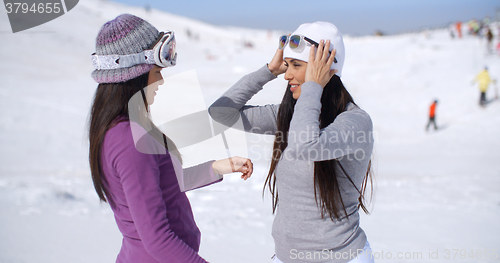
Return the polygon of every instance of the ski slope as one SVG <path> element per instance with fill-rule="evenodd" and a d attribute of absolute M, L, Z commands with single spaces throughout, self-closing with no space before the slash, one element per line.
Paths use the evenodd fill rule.
<path fill-rule="evenodd" d="M 108 204 L 100 204 L 93 187 L 88 166 L 86 123 L 96 84 L 91 77 L 90 54 L 94 52 L 95 38 L 102 24 L 122 13 L 130 13 L 145 18 L 160 30 L 174 30 L 178 44 L 178 66 L 161 71 L 165 79 L 152 108 L 155 121 L 161 123 L 206 108 L 242 76 L 256 70 L 270 61 L 277 47 L 277 37 L 285 32 L 219 27 L 156 10 L 150 11 L 101 0 L 87 0 L 81 2 L 66 15 L 38 27 L 15 34 L 11 33 L 6 13 L 0 12 L 1 47 L 0 54 L 0 262 L 114 262 L 121 245 L 121 237 Z M 409 34 L 380 37 L 345 37 L 346 57 L 342 79 L 358 105 L 371 114 L 376 135 L 374 160 L 375 190 L 370 215 L 362 215 L 361 226 L 365 231 L 378 262 L 496 262 L 500 260 L 469 257 L 453 259 L 453 249 L 463 251 L 500 252 L 500 161 L 500 100 L 493 101 L 485 109 L 478 106 L 479 90 L 472 82 L 476 74 L 486 65 L 494 79 L 500 79 L 500 56 L 485 54 L 485 40 L 466 35 L 463 39 L 451 39 L 446 29 Z M 201 255 L 210 262 L 270 262 L 273 252 L 271 200 L 267 194 L 262 198 L 262 187 L 268 171 L 272 137 L 243 134 L 237 131 L 226 131 L 231 154 L 251 157 L 256 169 L 250 181 L 241 181 L 238 175 L 227 175 L 222 183 L 188 193 L 198 225 L 202 233 Z M 212 159 L 228 158 L 221 137 L 217 136 L 205 142 L 181 150 L 187 166 Z M 280 103 L 287 82 L 281 77 L 269 84 L 248 103 L 253 104 Z M 436 121 L 441 130 L 425 132 L 428 108 L 434 99 L 439 99 Z M 495 93 L 491 88 L 486 96 L 492 101 Z M 409 258 L 396 259 L 398 253 Z M 251 42 L 253 47 L 245 47 L 244 42 Z"/>

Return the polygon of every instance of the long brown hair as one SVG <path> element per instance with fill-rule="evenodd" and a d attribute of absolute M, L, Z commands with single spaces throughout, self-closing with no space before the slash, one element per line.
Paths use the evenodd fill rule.
<path fill-rule="evenodd" d="M 100 200 L 104 202 L 110 201 L 110 204 L 114 205 L 111 194 L 108 188 L 108 183 L 101 167 L 101 153 L 103 142 L 106 132 L 120 122 L 129 121 L 130 119 L 129 113 L 142 117 L 139 122 L 142 126 L 150 127 L 147 132 L 163 144 L 167 150 L 170 148 L 169 153 L 175 155 L 182 163 L 182 159 L 174 143 L 156 127 L 149 117 L 149 109 L 145 94 L 144 89 L 148 84 L 148 72 L 140 76 L 122 83 L 107 83 L 98 85 L 93 101 L 89 118 L 89 161 L 93 183 Z M 129 102 L 134 95 L 139 94 L 143 103 L 137 103 L 137 107 L 129 108 Z"/>
<path fill-rule="evenodd" d="M 365 213 L 368 213 L 364 197 L 367 185 L 369 181 L 373 191 L 372 179 L 371 160 L 369 161 L 367 171 L 360 190 L 359 190 L 336 158 L 331 160 L 319 161 L 314 162 L 314 191 L 316 203 L 320 209 L 322 218 L 328 215 L 332 221 L 335 219 L 341 219 L 343 216 L 348 217 L 346 209 L 341 195 L 335 167 L 339 166 L 347 178 L 355 188 L 359 194 L 358 202 L 359 200 L 358 208 L 361 207 Z M 275 212 L 279 201 L 276 180 L 275 170 L 283 152 L 288 144 L 288 133 L 296 101 L 293 97 L 289 84 L 278 110 L 277 121 L 277 130 L 273 148 L 271 165 L 264 186 L 264 191 L 267 185 L 272 196 L 273 213 Z M 345 88 L 342 82 L 338 76 L 334 75 L 324 89 L 321 98 L 320 129 L 326 127 L 333 122 L 338 115 L 346 110 L 347 104 L 351 103 L 355 104 L 353 98 Z"/>

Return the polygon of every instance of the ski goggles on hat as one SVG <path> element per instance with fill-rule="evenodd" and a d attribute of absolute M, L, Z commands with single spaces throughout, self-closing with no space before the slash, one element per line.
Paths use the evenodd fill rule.
<path fill-rule="evenodd" d="M 302 52 L 307 45 L 313 45 L 317 47 L 320 45 L 315 41 L 305 36 L 299 35 L 284 35 L 279 38 L 279 49 L 284 49 L 287 44 L 289 45 L 290 49 L 295 51 L 298 52 Z M 335 56 L 334 59 L 334 63 L 337 63 L 337 60 Z M 331 54 L 331 51 L 328 52 Z"/>
<path fill-rule="evenodd" d="M 177 57 L 176 48 L 176 42 L 174 32 L 169 31 L 167 32 L 162 32 L 159 36 L 157 42 L 152 49 L 146 50 L 140 53 L 125 55 L 96 55 L 96 53 L 92 53 L 92 62 L 95 70 L 103 70 L 125 68 L 131 67 L 140 64 L 155 64 L 160 67 L 168 67 L 175 66 Z"/>

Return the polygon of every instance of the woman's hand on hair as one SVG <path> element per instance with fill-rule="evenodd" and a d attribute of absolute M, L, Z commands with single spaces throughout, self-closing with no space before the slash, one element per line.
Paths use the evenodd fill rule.
<path fill-rule="evenodd" d="M 325 45 L 324 40 L 321 40 L 317 49 L 314 45 L 310 48 L 309 60 L 306 71 L 305 77 L 305 81 L 313 81 L 317 83 L 323 87 L 327 86 L 326 85 L 337 71 L 338 70 L 330 70 L 332 64 L 336 53 L 335 48 L 329 55 L 330 40 L 327 40 Z"/>
<path fill-rule="evenodd" d="M 287 68 L 287 67 L 284 62 L 283 57 L 283 51 L 282 49 L 278 49 L 275 54 L 272 60 L 268 65 L 269 70 L 270 70 L 273 75 L 277 76 L 286 72 Z"/>
<path fill-rule="evenodd" d="M 253 164 L 250 159 L 237 156 L 236 156 L 216 161 L 212 163 L 212 167 L 215 173 L 220 174 L 227 174 L 235 172 L 242 172 L 241 178 L 246 180 L 252 176 L 253 170 Z"/>

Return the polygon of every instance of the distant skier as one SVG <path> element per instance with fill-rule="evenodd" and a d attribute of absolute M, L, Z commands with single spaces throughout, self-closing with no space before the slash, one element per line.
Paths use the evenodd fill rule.
<path fill-rule="evenodd" d="M 462 38 L 462 22 L 460 21 L 458 21 L 455 25 L 457 29 L 458 38 Z"/>
<path fill-rule="evenodd" d="M 490 54 L 492 53 L 493 35 L 492 32 L 490 28 L 487 28 L 486 39 L 487 37 L 487 53 Z"/>
<path fill-rule="evenodd" d="M 480 28 L 479 23 L 474 19 L 468 22 L 469 29 L 470 29 L 469 33 L 473 35 L 477 36 Z"/>
<path fill-rule="evenodd" d="M 488 89 L 490 82 L 494 82 L 490 77 L 487 66 L 485 67 L 483 71 L 481 71 L 476 77 L 474 82 L 478 82 L 480 91 L 481 92 L 480 99 L 480 103 L 479 101 L 480 106 L 484 107 L 487 103 L 486 98 L 486 92 Z"/>
<path fill-rule="evenodd" d="M 435 112 L 438 101 L 439 100 L 434 100 L 434 101 L 431 105 L 429 111 L 429 120 L 426 129 L 427 132 L 431 123 L 434 125 L 434 130 L 436 130 L 438 129 L 436 124 L 435 117 Z"/>

